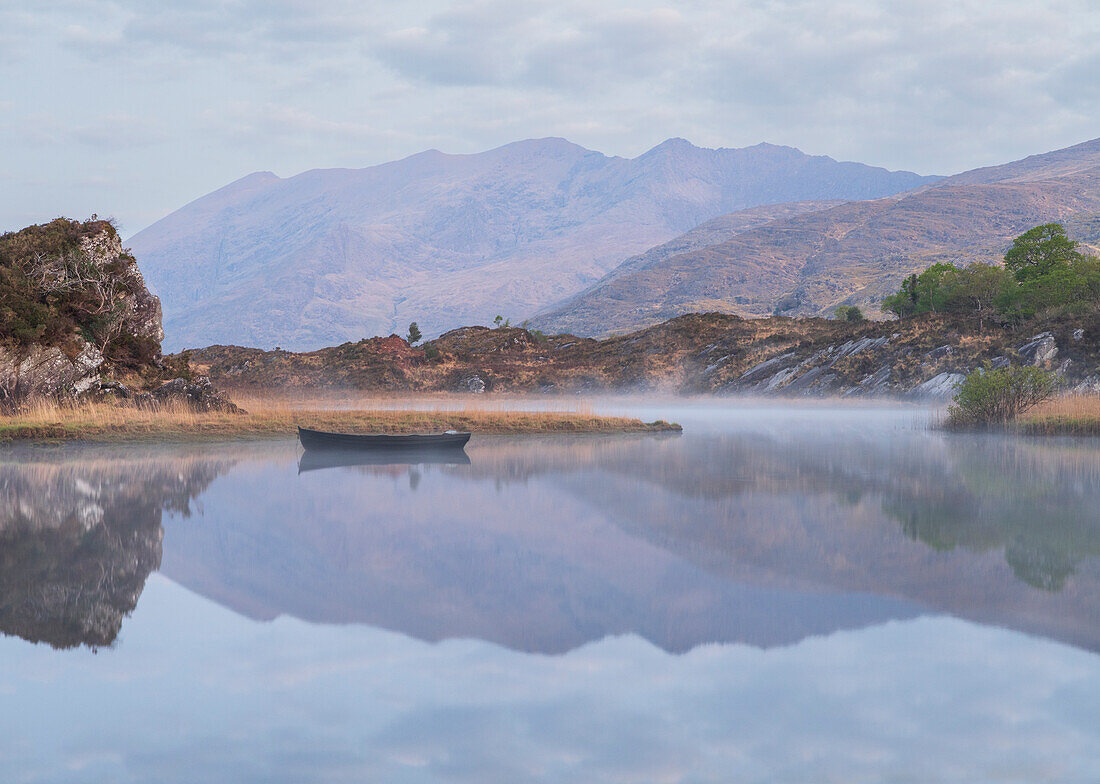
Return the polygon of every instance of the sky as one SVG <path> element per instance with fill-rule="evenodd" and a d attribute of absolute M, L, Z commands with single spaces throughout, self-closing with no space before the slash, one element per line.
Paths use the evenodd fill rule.
<path fill-rule="evenodd" d="M 128 236 L 190 201 L 255 170 L 289 176 L 313 168 L 369 166 L 432 148 L 454 153 L 479 152 L 517 139 L 558 136 L 607 154 L 632 157 L 676 135 L 708 147 L 741 147 L 764 141 L 813 153 L 926 174 L 948 174 L 1100 138 L 1100 10 L 1092 0 L 872 0 L 825 2 L 802 0 L 476 0 L 472 2 L 317 0 L 0 0 L 0 231 L 56 217 L 111 216 Z"/>

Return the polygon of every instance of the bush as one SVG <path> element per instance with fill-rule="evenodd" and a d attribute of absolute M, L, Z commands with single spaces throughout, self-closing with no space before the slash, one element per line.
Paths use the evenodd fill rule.
<path fill-rule="evenodd" d="M 865 321 L 865 317 L 860 308 L 850 305 L 840 305 L 835 310 L 835 315 L 838 320 L 843 320 L 852 323 L 857 323 Z"/>
<path fill-rule="evenodd" d="M 984 367 L 971 372 L 960 385 L 948 413 L 948 425 L 956 428 L 983 427 L 1006 424 L 1032 407 L 1050 398 L 1054 392 L 1055 378 L 1053 374 L 1034 367 L 1008 367 L 994 370 L 987 362 Z"/>
<path fill-rule="evenodd" d="M 901 318 L 924 313 L 959 313 L 976 319 L 980 331 L 987 320 L 994 319 L 1003 324 L 1018 323 L 1036 318 L 1049 311 L 1064 311 L 1082 314 L 1100 306 L 1100 260 L 1078 252 L 1060 224 L 1046 224 L 1034 228 L 1017 238 L 1004 258 L 1004 267 L 976 262 L 963 268 L 948 264 L 937 264 L 904 280 L 899 291 L 885 298 L 883 308 Z"/>

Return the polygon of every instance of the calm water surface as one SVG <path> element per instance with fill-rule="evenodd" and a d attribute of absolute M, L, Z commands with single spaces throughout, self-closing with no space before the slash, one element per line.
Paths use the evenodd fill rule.
<path fill-rule="evenodd" d="M 0 782 L 1091 782 L 1100 774 L 1100 443 L 944 435 L 927 429 L 928 412 L 882 408 L 725 408 L 711 404 L 640 411 L 685 423 L 684 436 L 473 438 L 466 462 L 351 466 L 302 461 L 294 443 L 129 448 L 125 447 L 7 448 L 0 451 Z"/>

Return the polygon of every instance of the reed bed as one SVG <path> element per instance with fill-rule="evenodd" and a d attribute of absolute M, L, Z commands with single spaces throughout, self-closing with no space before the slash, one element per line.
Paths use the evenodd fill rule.
<path fill-rule="evenodd" d="M 1015 425 L 1018 430 L 1027 433 L 1041 435 L 1100 435 L 1100 395 L 1068 395 L 1049 400 L 1036 406 L 1018 418 Z"/>
<path fill-rule="evenodd" d="M 144 441 L 225 440 L 294 437 L 297 426 L 351 433 L 398 433 L 437 432 L 450 429 L 488 434 L 653 432 L 678 430 L 680 426 L 662 422 L 646 423 L 632 418 L 599 416 L 589 412 L 523 411 L 471 408 L 442 410 L 427 408 L 357 408 L 310 405 L 310 401 L 275 398 L 242 398 L 237 401 L 248 413 L 197 413 L 182 405 L 167 405 L 155 411 L 100 403 L 67 405 L 45 402 L 34 403 L 9 416 L 0 416 L 0 441 L 35 440 Z"/>

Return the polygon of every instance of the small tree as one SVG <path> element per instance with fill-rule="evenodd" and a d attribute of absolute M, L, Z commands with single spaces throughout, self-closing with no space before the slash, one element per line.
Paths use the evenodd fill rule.
<path fill-rule="evenodd" d="M 1012 278 L 1002 267 L 978 262 L 959 270 L 949 281 L 948 302 L 948 309 L 968 313 L 977 318 L 980 332 L 984 332 L 984 321 L 995 313 L 997 305 L 1013 285 Z"/>
<path fill-rule="evenodd" d="M 835 310 L 835 315 L 837 319 L 846 321 L 852 323 L 857 323 L 865 321 L 865 317 L 861 310 L 857 306 L 847 305 L 840 305 Z"/>
<path fill-rule="evenodd" d="M 1060 267 L 1065 267 L 1081 259 L 1081 254 L 1076 251 L 1077 243 L 1069 239 L 1063 226 L 1058 223 L 1048 223 L 1033 228 L 1016 238 L 1004 258 L 1005 267 L 1013 273 L 1018 281 L 1023 282 L 1045 275 Z"/>
<path fill-rule="evenodd" d="M 410 323 L 408 330 L 407 340 L 410 345 L 414 345 L 421 340 L 422 334 L 415 321 Z"/>
<path fill-rule="evenodd" d="M 994 369 L 986 362 L 986 366 L 970 372 L 959 386 L 953 404 L 948 409 L 948 425 L 956 428 L 989 426 L 1006 424 L 1032 407 L 1050 398 L 1054 391 L 1055 377 L 1050 373 L 1037 368 L 1020 366 Z"/>

